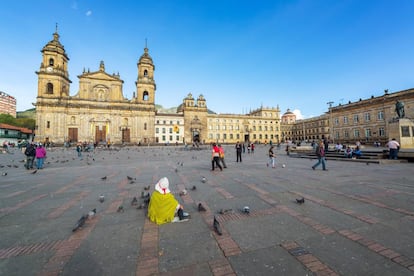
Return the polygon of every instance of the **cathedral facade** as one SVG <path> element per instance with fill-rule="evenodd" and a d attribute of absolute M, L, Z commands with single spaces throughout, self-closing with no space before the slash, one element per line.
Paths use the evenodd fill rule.
<path fill-rule="evenodd" d="M 42 61 L 39 69 L 36 73 L 38 77 L 38 90 L 36 102 L 36 141 L 60 144 L 67 142 L 86 142 L 120 144 L 159 144 L 208 143 L 215 142 L 219 143 L 252 142 L 278 142 L 280 137 L 280 129 L 279 108 L 261 107 L 247 114 L 217 114 L 208 110 L 205 98 L 201 94 L 195 99 L 190 92 L 178 108 L 176 114 L 164 114 L 156 111 L 155 98 L 156 85 L 154 77 L 155 66 L 146 46 L 137 64 L 137 72 L 136 91 L 131 99 L 125 98 L 123 94 L 123 81 L 118 74 L 108 74 L 105 70 L 105 65 L 102 60 L 97 71 L 84 71 L 79 77 L 79 89 L 74 96 L 69 94 L 71 82 L 68 71 L 69 59 L 64 47 L 59 40 L 60 36 L 56 31 L 53 35 L 53 39 L 42 48 Z"/>

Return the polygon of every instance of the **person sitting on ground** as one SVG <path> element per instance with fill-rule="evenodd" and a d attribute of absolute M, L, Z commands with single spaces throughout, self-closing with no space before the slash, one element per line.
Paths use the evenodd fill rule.
<path fill-rule="evenodd" d="M 342 151 L 342 144 L 338 143 L 335 145 L 335 151 L 338 152 L 338 153 Z"/>
<path fill-rule="evenodd" d="M 171 222 L 185 221 L 188 220 L 189 215 L 183 211 L 183 206 L 179 204 L 179 203 L 171 192 L 169 188 L 169 181 L 167 177 L 162 177 L 155 185 L 155 191 L 152 193 L 148 207 L 148 218 L 153 222 L 159 225 Z"/>
<path fill-rule="evenodd" d="M 356 158 L 360 158 L 362 155 L 362 153 L 359 146 L 358 145 L 352 153 L 352 157 Z"/>
<path fill-rule="evenodd" d="M 344 155 L 346 156 L 344 157 L 351 158 L 352 158 L 353 152 L 353 151 L 350 146 L 348 146 L 345 151 Z"/>

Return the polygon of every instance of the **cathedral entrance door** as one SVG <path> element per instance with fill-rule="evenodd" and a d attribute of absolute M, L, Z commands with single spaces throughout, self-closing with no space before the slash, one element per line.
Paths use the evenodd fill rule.
<path fill-rule="evenodd" d="M 199 131 L 195 130 L 193 132 L 193 142 L 196 143 L 200 143 L 200 135 Z"/>
<path fill-rule="evenodd" d="M 69 128 L 68 130 L 68 134 L 69 142 L 77 142 L 78 140 L 78 128 Z"/>
<path fill-rule="evenodd" d="M 95 129 L 95 142 L 98 143 L 102 142 L 106 142 L 106 126 L 96 126 Z"/>
<path fill-rule="evenodd" d="M 126 128 L 127 129 L 122 129 L 122 143 L 130 143 L 130 129 Z"/>

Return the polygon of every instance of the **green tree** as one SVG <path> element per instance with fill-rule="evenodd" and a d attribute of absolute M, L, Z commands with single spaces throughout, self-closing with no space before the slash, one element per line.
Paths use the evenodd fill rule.
<path fill-rule="evenodd" d="M 12 116 L 9 114 L 0 114 L 0 123 L 3 123 L 15 126 L 16 124 L 16 119 Z"/>
<path fill-rule="evenodd" d="M 19 118 L 17 119 L 16 120 L 16 125 L 22 127 L 23 127 L 34 130 L 33 129 L 35 128 L 35 120 L 30 118 Z"/>
<path fill-rule="evenodd" d="M 12 116 L 8 114 L 0 114 L 0 123 L 3 123 L 8 124 L 13 126 L 22 127 L 23 127 L 34 130 L 33 129 L 35 128 L 35 120 L 30 118 L 15 118 Z"/>

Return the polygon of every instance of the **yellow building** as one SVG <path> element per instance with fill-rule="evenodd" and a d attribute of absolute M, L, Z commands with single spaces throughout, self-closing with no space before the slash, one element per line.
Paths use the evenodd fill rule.
<path fill-rule="evenodd" d="M 349 143 L 354 143 L 358 141 L 363 143 L 372 144 L 375 142 L 379 142 L 384 145 L 391 138 L 390 127 L 398 120 L 398 116 L 396 112 L 396 103 L 399 101 L 404 103 L 405 118 L 412 121 L 414 117 L 414 89 L 400 91 L 393 93 L 389 93 L 386 89 L 384 95 L 367 99 L 361 99 L 355 102 L 348 102 L 348 104 L 331 107 L 327 114 L 332 120 L 330 134 L 332 142 Z M 412 129 L 411 130 L 411 137 L 413 136 Z"/>
<path fill-rule="evenodd" d="M 155 107 L 155 96 L 156 84 L 154 78 L 154 65 L 146 47 L 138 61 L 136 91 L 132 99 L 128 99 L 123 96 L 123 81 L 119 74 L 110 74 L 106 72 L 104 62 L 100 62 L 99 69 L 95 71 L 85 70 L 79 76 L 79 89 L 74 96 L 69 95 L 71 81 L 68 72 L 69 59 L 56 31 L 53 35 L 53 39 L 45 45 L 41 51 L 42 55 L 42 61 L 39 69 L 36 73 L 38 77 L 38 91 L 36 105 L 36 140 L 58 144 L 66 142 L 93 142 L 97 143 L 126 144 L 205 143 L 218 142 L 222 143 L 251 142 L 267 143 L 271 141 L 278 142 L 280 138 L 280 120 L 279 108 L 262 107 L 247 114 L 242 115 L 234 114 L 216 114 L 208 110 L 204 95 L 199 95 L 196 100 L 190 92 L 178 108 L 176 114 L 166 114 L 158 113 Z"/>
<path fill-rule="evenodd" d="M 383 96 L 372 97 L 368 99 L 360 99 L 354 103 L 350 101 L 346 104 L 340 104 L 336 106 L 331 106 L 325 114 L 319 116 L 301 120 L 297 120 L 293 123 L 282 119 L 282 137 L 290 137 L 294 141 L 312 141 L 326 138 L 332 143 L 337 143 L 354 144 L 358 142 L 365 144 L 371 144 L 378 143 L 385 145 L 391 138 L 404 137 L 410 141 L 404 142 L 408 145 L 414 145 L 414 141 L 408 137 L 414 137 L 414 130 L 411 126 L 414 116 L 414 89 L 405 90 L 391 93 L 386 90 Z M 404 103 L 404 118 L 398 118 L 396 111 L 396 105 L 397 101 Z M 401 130 L 394 131 L 397 122 L 401 122 Z"/>
<path fill-rule="evenodd" d="M 38 72 L 38 92 L 36 105 L 36 140 L 43 141 L 51 141 L 55 143 L 86 141 L 118 143 L 127 142 L 135 142 L 150 143 L 154 142 L 155 95 L 154 66 L 147 48 L 139 59 L 136 86 L 136 96 L 129 100 L 124 97 L 122 91 L 123 82 L 118 74 L 108 74 L 105 70 L 104 62 L 102 60 L 97 71 L 84 71 L 79 77 L 79 89 L 75 96 L 69 95 L 70 81 L 68 71 L 68 65 L 69 59 L 62 44 L 59 40 L 59 34 L 55 32 L 52 40 L 45 45 L 42 50 L 42 62 Z"/>

